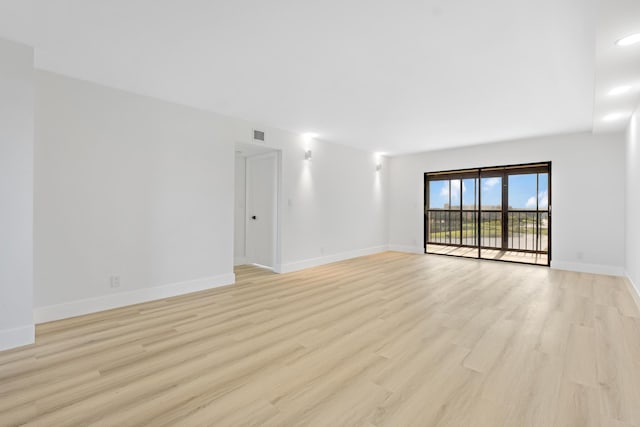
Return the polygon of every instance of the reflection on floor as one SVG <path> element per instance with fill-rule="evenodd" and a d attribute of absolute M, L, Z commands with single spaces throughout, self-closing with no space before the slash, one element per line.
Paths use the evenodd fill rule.
<path fill-rule="evenodd" d="M 548 255 L 513 251 L 504 251 L 496 249 L 481 249 L 481 258 L 525 263 L 541 265 L 548 265 Z M 435 245 L 431 244 L 427 246 L 427 253 L 434 254 L 440 254 L 451 255 L 474 258 L 478 257 L 478 248 L 461 247 L 441 245 Z"/>

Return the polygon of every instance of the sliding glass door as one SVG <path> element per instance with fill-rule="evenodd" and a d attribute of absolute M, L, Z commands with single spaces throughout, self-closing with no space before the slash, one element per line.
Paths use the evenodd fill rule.
<path fill-rule="evenodd" d="M 425 173 L 425 252 L 432 253 L 549 265 L 550 257 L 550 163 L 536 164 L 429 173 Z"/>
<path fill-rule="evenodd" d="M 548 250 L 548 173 L 535 173 L 533 174 L 522 174 L 509 176 L 509 223 L 508 248 L 512 249 L 537 252 Z"/>

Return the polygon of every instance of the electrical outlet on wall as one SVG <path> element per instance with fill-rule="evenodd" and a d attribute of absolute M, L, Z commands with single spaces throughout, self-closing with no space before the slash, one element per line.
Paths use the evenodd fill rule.
<path fill-rule="evenodd" d="M 120 276 L 110 276 L 110 280 L 109 283 L 111 288 L 119 288 L 120 286 Z"/>

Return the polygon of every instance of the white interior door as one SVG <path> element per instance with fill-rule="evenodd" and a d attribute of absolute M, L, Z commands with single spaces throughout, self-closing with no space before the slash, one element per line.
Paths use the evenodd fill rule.
<path fill-rule="evenodd" d="M 276 153 L 268 153 L 247 158 L 246 165 L 247 190 L 246 195 L 246 214 L 247 218 L 246 233 L 246 254 L 248 262 L 262 265 L 273 268 L 274 264 L 276 219 L 277 181 L 277 158 Z"/>

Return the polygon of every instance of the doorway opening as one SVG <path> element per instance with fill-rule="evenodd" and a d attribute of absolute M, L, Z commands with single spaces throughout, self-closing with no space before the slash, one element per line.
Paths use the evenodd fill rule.
<path fill-rule="evenodd" d="M 234 259 L 234 265 L 252 264 L 261 267 L 277 271 L 280 257 L 279 217 L 280 166 L 281 158 L 280 151 L 265 147 L 250 144 L 236 143 L 235 166 Z"/>
<path fill-rule="evenodd" d="M 551 258 L 551 162 L 425 173 L 424 178 L 425 209 L 424 214 L 424 248 L 426 253 L 515 262 L 550 266 Z"/>

